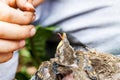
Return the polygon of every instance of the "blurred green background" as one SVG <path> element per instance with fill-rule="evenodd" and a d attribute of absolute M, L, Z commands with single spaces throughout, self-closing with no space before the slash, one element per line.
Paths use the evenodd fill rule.
<path fill-rule="evenodd" d="M 15 79 L 16 80 L 29 80 L 34 73 L 35 73 L 39 66 L 41 62 L 46 61 L 44 60 L 49 60 L 48 57 L 47 55 L 46 57 L 46 49 L 45 51 L 46 41 L 52 36 L 53 32 L 53 29 L 54 31 L 55 27 L 42 28 L 41 26 L 36 26 L 36 29 L 37 31 L 35 36 L 26 40 L 26 46 L 22 49 L 19 51 L 20 55 L 19 58 L 20 56 L 19 60 L 19 64 Z"/>

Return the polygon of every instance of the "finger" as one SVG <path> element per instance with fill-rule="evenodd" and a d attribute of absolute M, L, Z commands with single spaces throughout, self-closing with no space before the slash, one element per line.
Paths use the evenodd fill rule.
<path fill-rule="evenodd" d="M 0 0 L 11 7 L 16 8 L 17 8 L 16 1 L 17 0 Z"/>
<path fill-rule="evenodd" d="M 13 24 L 9 23 L 0 21 L 0 38 L 5 39 L 18 40 L 25 39 L 32 36 L 36 33 L 36 31 L 33 25 L 19 26 L 21 25 Z"/>
<path fill-rule="evenodd" d="M 21 10 L 34 12 L 35 10 L 36 9 L 32 6 L 34 5 L 32 5 L 26 0 L 0 0 L 3 2 L 7 4 L 11 7 L 16 8 L 20 8 Z"/>
<path fill-rule="evenodd" d="M 5 54 L 4 53 L 0 53 L 0 63 L 3 63 L 11 59 L 13 55 L 13 53 L 9 53 Z"/>
<path fill-rule="evenodd" d="M 34 7 L 36 7 L 45 1 L 43 0 L 27 0 L 32 3 Z"/>
<path fill-rule="evenodd" d="M 21 10 L 34 12 L 35 10 L 34 6 L 30 3 L 29 4 L 28 0 L 16 0 L 16 3 L 17 5 Z"/>
<path fill-rule="evenodd" d="M 12 52 L 21 48 L 25 46 L 25 41 L 24 40 L 20 41 L 16 41 L 4 40 L 0 39 L 0 54 L 3 53 L 5 54 L 8 53 Z"/>
<path fill-rule="evenodd" d="M 15 10 L 17 9 L 12 8 L 5 4 L 1 2 L 0 3 L 0 21 L 11 22 L 9 23 L 23 24 L 28 24 L 32 22 L 35 17 L 35 14 L 31 12 L 24 12 L 20 10 Z"/>

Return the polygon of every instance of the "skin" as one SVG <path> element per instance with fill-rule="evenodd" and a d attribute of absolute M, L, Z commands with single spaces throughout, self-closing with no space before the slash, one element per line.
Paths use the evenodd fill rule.
<path fill-rule="evenodd" d="M 43 0 L 0 0 L 3 2 L 7 4 L 11 7 L 15 8 L 19 8 L 19 9 L 24 10 L 27 11 L 25 10 L 30 11 L 34 11 L 34 7 L 36 7 L 45 1 Z"/>
<path fill-rule="evenodd" d="M 0 63 L 2 63 L 7 61 L 11 59 L 13 55 L 13 52 L 16 50 L 18 50 L 24 47 L 25 45 L 25 39 L 33 36 L 35 33 L 36 32 L 34 27 L 33 25 L 29 25 L 35 18 L 35 13 L 34 15 L 35 10 L 34 6 L 35 7 L 43 1 L 44 0 L 0 0 Z M 38 2 L 38 4 L 35 3 Z"/>

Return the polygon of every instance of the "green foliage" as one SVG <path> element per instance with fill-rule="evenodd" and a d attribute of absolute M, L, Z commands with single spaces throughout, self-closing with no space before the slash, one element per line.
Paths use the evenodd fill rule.
<path fill-rule="evenodd" d="M 56 28 L 54 27 L 43 28 L 39 26 L 36 26 L 36 29 L 37 31 L 35 36 L 26 40 L 26 44 L 25 49 L 24 47 L 21 51 L 20 49 L 20 67 L 21 67 L 19 71 L 16 75 L 16 79 L 19 80 L 27 80 L 29 79 L 31 75 L 29 75 L 29 74 L 26 70 L 27 67 L 30 66 L 36 66 L 34 67 L 38 68 L 41 62 L 47 60 L 48 58 L 46 55 L 45 47 L 46 43 L 46 41 L 50 38 L 52 34 L 54 29 Z"/>
<path fill-rule="evenodd" d="M 41 62 L 48 59 L 47 58 L 45 55 L 47 54 L 45 54 L 46 50 L 45 52 L 45 46 L 47 40 L 49 40 L 47 39 L 51 37 L 52 33 L 51 27 L 50 29 L 48 28 L 43 28 L 39 26 L 36 27 L 37 31 L 37 32 L 35 36 L 27 40 L 28 42 L 26 43 L 28 43 L 26 47 L 27 47 L 27 48 L 30 52 L 32 58 L 35 66 L 38 67 Z"/>
<path fill-rule="evenodd" d="M 24 65 L 21 69 L 21 71 L 16 74 L 16 79 L 19 80 L 29 80 L 31 76 L 26 72 L 26 67 Z"/>

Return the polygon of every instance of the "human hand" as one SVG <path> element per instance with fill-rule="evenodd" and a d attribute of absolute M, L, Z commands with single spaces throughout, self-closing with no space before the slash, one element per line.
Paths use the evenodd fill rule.
<path fill-rule="evenodd" d="M 34 35 L 35 33 L 35 29 L 33 25 L 27 25 L 34 20 L 35 16 L 33 11 L 31 11 L 32 8 L 27 6 L 26 11 L 21 11 L 23 10 L 12 8 L 16 6 L 12 6 L 12 7 L 6 3 L 2 1 L 0 1 L 0 63 L 6 62 L 7 61 L 12 58 L 13 52 L 14 51 L 19 49 L 23 47 L 24 47 L 25 43 L 25 39 Z M 10 1 L 15 1 L 13 0 L 7 0 Z M 14 0 L 17 1 L 19 0 Z M 25 0 L 21 0 L 23 1 Z"/>
<path fill-rule="evenodd" d="M 27 10 L 27 11 L 34 11 L 34 7 L 36 7 L 45 1 L 44 0 L 0 0 L 10 6 L 10 7 L 22 9 L 21 10 L 25 10 L 26 11 Z M 33 6 L 35 6 L 33 7 Z"/>
<path fill-rule="evenodd" d="M 19 8 L 23 9 L 22 6 L 23 4 L 30 3 L 35 7 L 36 7 L 45 1 L 43 0 L 23 0 L 25 1 L 21 0 L 16 0 L 17 2 L 17 6 L 18 4 Z"/>

